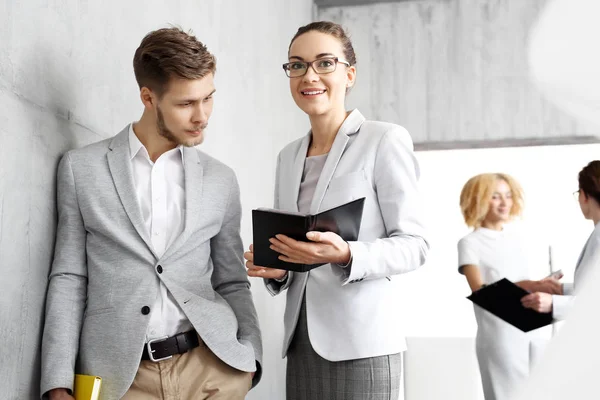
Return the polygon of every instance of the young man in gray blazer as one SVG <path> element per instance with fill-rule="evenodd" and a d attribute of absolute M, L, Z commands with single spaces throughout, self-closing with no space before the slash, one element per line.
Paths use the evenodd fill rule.
<path fill-rule="evenodd" d="M 201 143 L 213 106 L 215 58 L 195 37 L 175 28 L 153 31 L 144 38 L 134 56 L 134 69 L 144 109 L 142 117 L 114 137 L 67 153 L 58 168 L 58 226 L 54 261 L 49 279 L 42 351 L 41 392 L 52 399 L 70 399 L 75 374 L 99 375 L 103 378 L 101 399 L 112 399 L 243 399 L 250 388 L 259 381 L 262 347 L 257 317 L 242 259 L 243 247 L 240 235 L 241 204 L 238 184 L 233 170 L 193 147 Z"/>

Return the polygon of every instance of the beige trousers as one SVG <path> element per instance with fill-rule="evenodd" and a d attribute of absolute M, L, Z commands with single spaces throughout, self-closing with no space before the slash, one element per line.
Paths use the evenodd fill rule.
<path fill-rule="evenodd" d="M 156 363 L 148 360 L 142 360 L 133 383 L 122 400 L 201 400 L 205 399 L 216 400 L 243 400 L 251 387 L 252 381 L 251 373 L 240 371 L 231 367 L 222 361 L 201 341 L 199 346 L 190 351 Z"/>

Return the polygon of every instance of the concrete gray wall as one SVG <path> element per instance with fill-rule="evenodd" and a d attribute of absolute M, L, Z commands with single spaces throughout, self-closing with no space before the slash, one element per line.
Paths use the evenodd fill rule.
<path fill-rule="evenodd" d="M 421 144 L 435 143 L 434 148 L 441 148 L 440 143 L 453 143 L 457 141 L 502 140 L 506 143 L 516 143 L 520 140 L 588 136 L 597 134 L 597 127 L 574 119 L 548 102 L 531 81 L 527 57 L 528 33 L 547 1 L 495 0 L 415 0 L 350 7 L 335 7 L 319 9 L 318 18 L 332 20 L 345 26 L 351 34 L 357 55 L 358 77 L 349 106 L 357 107 L 369 118 L 397 123 L 408 129 L 414 141 Z"/>
<path fill-rule="evenodd" d="M 309 123 L 291 100 L 287 80 L 279 64 L 286 61 L 287 44 L 299 25 L 311 22 L 312 2 L 308 0 L 262 0 L 247 2 L 233 0 L 111 1 L 95 2 L 84 0 L 49 1 L 45 0 L 0 0 L 0 341 L 0 398 L 5 399 L 35 399 L 39 394 L 39 346 L 42 327 L 45 290 L 53 251 L 55 224 L 55 171 L 59 158 L 65 151 L 114 135 L 128 123 L 138 119 L 142 110 L 131 64 L 134 51 L 148 31 L 173 23 L 192 30 L 217 55 L 218 63 L 214 112 L 203 149 L 236 169 L 240 182 L 244 209 L 243 236 L 246 246 L 251 242 L 250 208 L 271 205 L 276 153 L 288 142 L 306 132 Z M 281 346 L 283 299 L 270 299 L 259 281 L 253 281 L 253 289 L 265 340 L 265 379 L 247 398 L 252 399 L 280 399 L 284 397 L 284 364 L 279 355 Z"/>

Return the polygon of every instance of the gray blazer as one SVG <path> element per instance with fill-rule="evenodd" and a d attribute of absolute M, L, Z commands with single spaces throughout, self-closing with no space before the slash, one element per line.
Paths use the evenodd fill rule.
<path fill-rule="evenodd" d="M 572 307 L 575 300 L 575 295 L 583 283 L 586 274 L 588 274 L 592 268 L 600 268 L 600 222 L 591 234 L 582 250 L 576 265 L 573 284 L 567 283 L 563 284 L 563 291 L 564 295 L 553 295 L 553 315 L 555 319 L 560 320 L 565 319 Z"/>
<path fill-rule="evenodd" d="M 285 328 L 283 356 L 287 353 L 296 325 L 303 296 L 306 296 L 308 328 L 312 346 L 323 358 L 332 361 L 356 359 L 398 353 L 406 349 L 399 308 L 410 306 L 401 302 L 398 275 L 414 270 L 424 263 L 428 251 L 418 188 L 419 168 L 413 152 L 412 141 L 407 131 L 398 125 L 367 120 L 355 109 L 346 119 L 337 134 L 316 187 L 310 210 L 315 213 L 362 197 L 366 198 L 358 241 L 349 242 L 352 255 L 351 265 L 347 267 L 329 264 L 314 269 L 308 273 L 291 273 L 284 284 L 266 279 L 267 288 L 274 296 L 287 288 L 287 301 L 284 320 Z M 297 212 L 298 195 L 311 133 L 290 144 L 281 151 L 277 165 L 275 196 L 275 208 Z"/>
<path fill-rule="evenodd" d="M 102 399 L 120 399 L 133 382 L 140 362 L 150 315 L 141 313 L 142 307 L 153 305 L 162 280 L 206 344 L 224 363 L 243 371 L 255 371 L 261 360 L 262 348 L 257 316 L 242 259 L 243 245 L 240 236 L 241 203 L 238 184 L 234 172 L 226 166 L 195 148 L 184 148 L 186 212 L 184 230 L 160 258 L 154 254 L 149 236 L 144 227 L 134 188 L 129 154 L 128 131 L 127 127 L 117 136 L 68 153 L 62 158 L 58 170 L 58 224 L 54 260 L 49 278 L 42 349 L 41 394 L 58 387 L 72 388 L 75 373 L 98 375 L 103 378 Z M 156 272 L 160 264 L 163 273 Z M 256 374 L 255 383 L 261 378 Z"/>

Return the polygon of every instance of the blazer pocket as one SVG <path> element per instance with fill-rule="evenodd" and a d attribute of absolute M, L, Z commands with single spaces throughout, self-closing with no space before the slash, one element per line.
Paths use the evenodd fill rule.
<path fill-rule="evenodd" d="M 358 171 L 336 177 L 332 178 L 328 186 L 328 191 L 350 190 L 355 187 L 361 187 L 367 183 L 366 172 L 363 170 Z"/>

